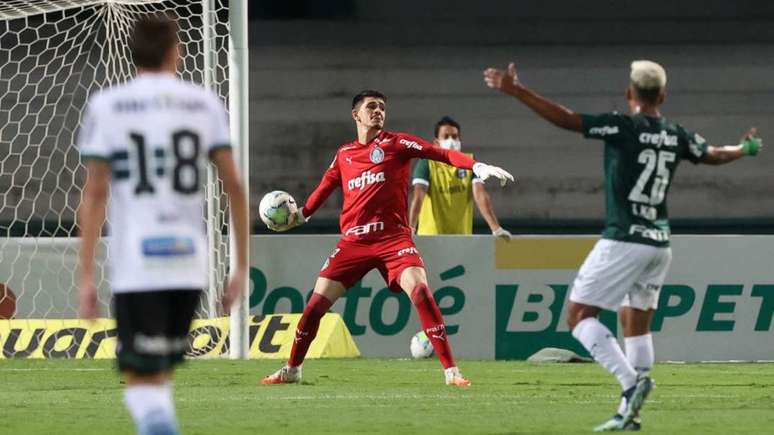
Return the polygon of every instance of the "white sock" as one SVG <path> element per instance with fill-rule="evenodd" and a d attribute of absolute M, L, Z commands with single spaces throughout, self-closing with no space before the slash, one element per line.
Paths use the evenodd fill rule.
<path fill-rule="evenodd" d="M 178 433 L 171 385 L 168 383 L 160 385 L 146 384 L 129 385 L 125 390 L 124 396 L 126 405 L 135 423 L 138 435 L 173 435 Z"/>
<path fill-rule="evenodd" d="M 593 317 L 589 317 L 579 322 L 573 330 L 572 335 L 584 345 L 594 359 L 617 378 L 621 386 L 624 391 L 635 385 L 637 374 L 630 364 L 610 330 L 606 327 L 597 319 Z"/>
<path fill-rule="evenodd" d="M 650 375 L 649 374 L 654 362 L 654 350 L 652 338 L 652 334 L 649 333 L 644 335 L 629 337 L 624 338 L 626 353 L 629 362 L 638 374 Z"/>
<path fill-rule="evenodd" d="M 617 414 L 623 416 L 626 411 L 627 407 L 627 402 L 625 398 L 621 397 L 617 411 Z"/>

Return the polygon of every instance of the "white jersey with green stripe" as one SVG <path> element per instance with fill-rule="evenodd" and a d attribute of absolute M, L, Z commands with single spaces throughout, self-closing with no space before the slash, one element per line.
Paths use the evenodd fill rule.
<path fill-rule="evenodd" d="M 144 73 L 128 83 L 98 93 L 90 98 L 79 137 L 79 147 L 82 158 L 103 160 L 111 165 L 111 194 L 108 207 L 109 225 L 109 265 L 111 286 L 114 292 L 129 292 L 183 288 L 204 288 L 208 285 L 207 242 L 204 217 L 206 170 L 209 153 L 217 149 L 230 146 L 228 118 L 221 101 L 214 93 L 165 73 Z"/>
<path fill-rule="evenodd" d="M 698 164 L 707 152 L 707 142 L 699 135 L 688 131 L 663 117 L 653 117 L 641 114 L 627 115 L 609 113 L 598 115 L 582 115 L 584 137 L 604 140 L 605 146 L 604 156 L 606 208 L 606 220 L 602 238 L 660 246 L 668 246 L 670 238 L 667 204 L 668 191 L 679 163 L 683 158 Z"/>

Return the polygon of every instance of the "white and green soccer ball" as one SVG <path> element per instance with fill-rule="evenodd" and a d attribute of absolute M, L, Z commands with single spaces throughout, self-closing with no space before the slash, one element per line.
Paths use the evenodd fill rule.
<path fill-rule="evenodd" d="M 420 331 L 412 337 L 410 344 L 410 353 L 414 359 L 421 359 L 430 357 L 433 353 L 433 348 L 431 343 L 424 331 Z"/>
<path fill-rule="evenodd" d="M 297 206 L 293 197 L 285 191 L 276 190 L 265 194 L 261 200 L 259 206 L 259 214 L 262 221 L 271 229 L 277 231 L 282 231 L 288 228 L 292 217 L 297 211 Z"/>

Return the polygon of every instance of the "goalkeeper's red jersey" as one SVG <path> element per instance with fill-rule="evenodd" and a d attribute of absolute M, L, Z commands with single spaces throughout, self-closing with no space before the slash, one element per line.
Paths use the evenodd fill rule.
<path fill-rule="evenodd" d="M 368 144 L 363 144 L 356 140 L 340 147 L 317 188 L 308 197 L 303 208 L 304 216 L 309 217 L 319 208 L 337 187 L 341 187 L 343 194 L 343 204 L 340 216 L 340 229 L 344 240 L 353 241 L 378 240 L 401 234 L 411 234 L 408 219 L 408 189 L 411 158 L 421 158 L 439 161 L 464 169 L 471 169 L 475 161 L 468 156 L 456 151 L 443 149 L 415 136 L 404 133 L 383 131 Z"/>

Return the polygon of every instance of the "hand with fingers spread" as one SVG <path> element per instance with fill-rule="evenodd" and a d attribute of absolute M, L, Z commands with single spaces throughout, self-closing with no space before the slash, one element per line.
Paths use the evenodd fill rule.
<path fill-rule="evenodd" d="M 483 72 L 484 80 L 488 87 L 499 90 L 504 93 L 513 95 L 520 85 L 515 65 L 512 61 L 508 66 L 507 70 L 503 70 L 490 67 Z"/>
<path fill-rule="evenodd" d="M 486 163 L 478 162 L 474 164 L 472 169 L 475 175 L 483 181 L 486 181 L 490 176 L 499 179 L 501 186 L 505 186 L 508 181 L 515 182 L 514 177 L 510 173 L 499 167 L 485 164 Z"/>

